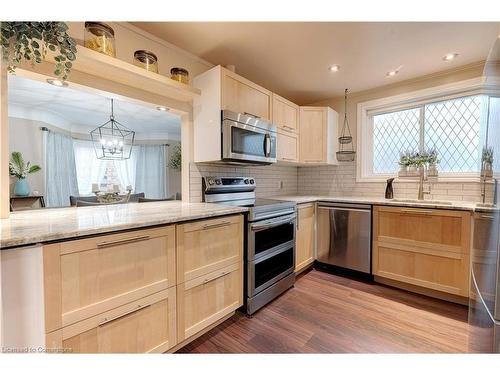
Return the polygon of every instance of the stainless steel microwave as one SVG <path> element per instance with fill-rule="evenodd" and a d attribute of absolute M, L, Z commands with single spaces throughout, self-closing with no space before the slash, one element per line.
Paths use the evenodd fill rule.
<path fill-rule="evenodd" d="M 222 113 L 222 161 L 229 162 L 251 164 L 269 164 L 276 163 L 276 126 L 248 113 L 241 114 L 225 110 Z"/>

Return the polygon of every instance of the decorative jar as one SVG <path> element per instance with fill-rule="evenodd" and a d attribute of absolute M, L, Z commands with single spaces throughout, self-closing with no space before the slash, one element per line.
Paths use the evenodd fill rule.
<path fill-rule="evenodd" d="M 189 84 L 189 72 L 185 69 L 177 67 L 173 67 L 170 72 L 171 74 L 171 79 L 185 84 Z"/>
<path fill-rule="evenodd" d="M 157 56 L 153 53 L 149 51 L 143 50 L 137 50 L 134 54 L 134 65 L 138 66 L 146 70 L 151 72 L 158 73 L 158 61 Z"/>
<path fill-rule="evenodd" d="M 100 22 L 85 22 L 85 28 L 84 43 L 85 47 L 104 54 L 114 57 L 116 56 L 115 43 L 114 30 L 108 25 L 104 23 Z"/>

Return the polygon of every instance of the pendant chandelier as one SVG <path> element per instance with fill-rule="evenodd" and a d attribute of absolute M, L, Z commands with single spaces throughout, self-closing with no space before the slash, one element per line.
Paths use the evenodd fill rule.
<path fill-rule="evenodd" d="M 104 160 L 122 160 L 129 159 L 130 157 L 135 135 L 135 132 L 129 129 L 114 119 L 114 103 L 112 98 L 111 100 L 111 111 L 110 120 L 90 132 L 91 138 L 93 143 L 97 158 Z"/>
<path fill-rule="evenodd" d="M 340 146 L 340 150 L 336 152 L 337 156 L 337 160 L 340 162 L 351 162 L 355 160 L 355 153 L 354 149 L 353 140 L 350 129 L 347 117 L 347 101 L 348 89 L 345 89 L 345 102 L 344 121 L 342 129 L 341 136 L 338 138 Z"/>

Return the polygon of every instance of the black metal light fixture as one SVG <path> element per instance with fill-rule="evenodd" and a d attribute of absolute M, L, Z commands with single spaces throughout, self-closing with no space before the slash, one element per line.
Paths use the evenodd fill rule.
<path fill-rule="evenodd" d="M 111 111 L 110 120 L 90 132 L 91 138 L 93 143 L 97 158 L 104 160 L 122 160 L 129 159 L 130 157 L 135 135 L 135 132 L 129 129 L 114 119 L 114 103 L 112 98 L 111 100 Z"/>
<path fill-rule="evenodd" d="M 355 156 L 356 152 L 354 150 L 353 139 L 350 130 L 347 117 L 347 101 L 348 89 L 345 89 L 345 102 L 344 121 L 341 136 L 338 138 L 340 146 L 340 150 L 336 152 L 337 156 L 337 160 L 340 162 L 351 162 L 355 160 Z"/>

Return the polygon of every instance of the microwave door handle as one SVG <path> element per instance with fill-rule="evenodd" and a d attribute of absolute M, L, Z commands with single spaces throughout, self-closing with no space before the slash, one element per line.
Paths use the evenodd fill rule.
<path fill-rule="evenodd" d="M 264 151 L 265 157 L 269 157 L 271 153 L 271 137 L 269 133 L 266 133 L 264 139 Z"/>

